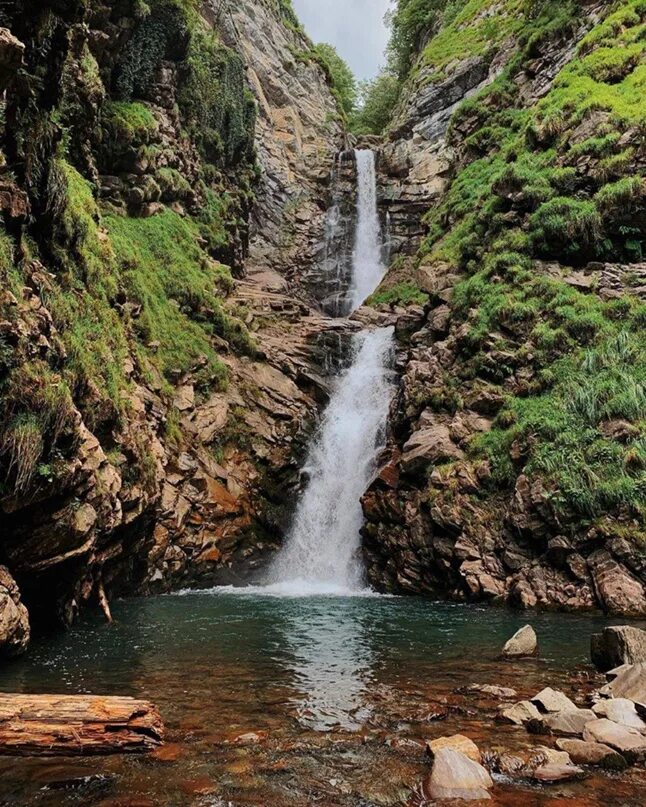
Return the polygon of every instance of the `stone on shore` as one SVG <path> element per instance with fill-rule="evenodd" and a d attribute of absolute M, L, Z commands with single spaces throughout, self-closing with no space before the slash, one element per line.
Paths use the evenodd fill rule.
<path fill-rule="evenodd" d="M 646 758 L 646 738 L 637 730 L 617 724 L 606 718 L 602 718 L 588 723 L 583 734 L 583 739 L 588 742 L 596 742 L 605 744 L 618 751 L 630 762 L 640 761 Z"/>
<path fill-rule="evenodd" d="M 592 721 L 596 720 L 597 717 L 592 710 L 575 708 L 572 710 L 540 716 L 539 718 L 528 721 L 527 728 L 530 733 L 541 734 L 549 734 L 557 736 L 581 736 L 587 724 Z"/>
<path fill-rule="evenodd" d="M 488 800 L 490 796 L 488 790 L 494 785 L 491 777 L 484 767 L 458 751 L 451 748 L 440 748 L 435 755 L 433 768 L 424 785 L 425 797 L 430 800 L 459 799 L 465 801 Z"/>
<path fill-rule="evenodd" d="M 593 712 L 599 717 L 605 717 L 612 721 L 621 725 L 636 729 L 643 733 L 646 729 L 646 723 L 639 716 L 633 701 L 625 698 L 613 698 L 615 699 L 603 700 L 593 706 Z"/>
<path fill-rule="evenodd" d="M 554 689 L 547 687 L 530 700 L 541 712 L 548 713 L 556 713 L 564 711 L 568 712 L 576 710 L 577 706 L 563 693 Z"/>
<path fill-rule="evenodd" d="M 517 632 L 505 645 L 502 652 L 503 657 L 507 659 L 514 659 L 530 657 L 537 655 L 538 651 L 538 642 L 536 634 L 531 625 L 526 625 Z"/>
<path fill-rule="evenodd" d="M 520 726 L 525 724 L 534 719 L 540 719 L 542 716 L 534 704 L 529 701 L 522 701 L 514 705 L 501 708 L 498 714 L 498 720 Z"/>
<path fill-rule="evenodd" d="M 477 746 L 472 740 L 462 734 L 457 734 L 452 736 L 442 737 L 428 741 L 426 745 L 429 756 L 434 757 L 441 749 L 448 748 L 460 752 L 477 763 L 481 763 L 481 755 Z"/>
<path fill-rule="evenodd" d="M 605 697 L 612 698 L 625 698 L 631 700 L 637 705 L 637 709 L 640 714 L 646 713 L 646 663 L 640 663 L 627 667 L 622 671 L 608 684 L 600 690 L 600 694 Z"/>
<path fill-rule="evenodd" d="M 591 635 L 591 657 L 594 664 L 600 671 L 605 672 L 625 664 L 634 664 L 646 662 L 646 631 L 632 626 L 616 626 L 603 629 L 601 633 Z"/>
<path fill-rule="evenodd" d="M 549 784 L 581 778 L 585 776 L 585 771 L 581 768 L 570 764 L 556 763 L 548 763 L 541 766 L 534 771 L 533 776 L 535 780 L 545 784 Z"/>
<path fill-rule="evenodd" d="M 613 749 L 603 743 L 587 742 L 583 740 L 570 738 L 561 738 L 556 741 L 557 748 L 568 753 L 574 764 L 599 767 L 609 770 L 621 771 L 627 767 L 626 759 Z"/>

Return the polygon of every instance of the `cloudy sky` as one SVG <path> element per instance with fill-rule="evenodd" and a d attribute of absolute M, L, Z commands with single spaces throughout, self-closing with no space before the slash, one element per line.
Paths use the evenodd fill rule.
<path fill-rule="evenodd" d="M 374 77 L 384 61 L 383 55 L 388 39 L 388 34 L 383 21 L 384 15 L 390 6 L 390 0 L 293 0 L 293 4 L 301 21 L 314 42 L 328 42 L 336 47 L 341 56 L 346 60 L 357 77 L 361 79 Z"/>

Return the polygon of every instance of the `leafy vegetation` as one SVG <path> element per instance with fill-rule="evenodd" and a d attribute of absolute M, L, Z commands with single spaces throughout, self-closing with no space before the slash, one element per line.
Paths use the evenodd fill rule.
<path fill-rule="evenodd" d="M 383 70 L 376 78 L 370 81 L 360 82 L 358 91 L 359 99 L 357 109 L 351 120 L 351 129 L 357 135 L 380 134 L 384 131 L 390 121 L 400 93 L 400 83 L 397 77 L 389 70 Z"/>
<path fill-rule="evenodd" d="M 315 46 L 316 53 L 325 66 L 330 78 L 332 88 L 346 117 L 352 116 L 357 103 L 357 82 L 351 70 L 332 45 L 326 43 L 322 43 Z"/>
<path fill-rule="evenodd" d="M 205 30 L 201 25 L 196 25 L 192 31 L 178 103 L 190 133 L 208 163 L 230 165 L 252 156 L 255 119 L 255 101 L 246 86 L 243 63 L 241 57 L 220 43 L 213 33 Z"/>

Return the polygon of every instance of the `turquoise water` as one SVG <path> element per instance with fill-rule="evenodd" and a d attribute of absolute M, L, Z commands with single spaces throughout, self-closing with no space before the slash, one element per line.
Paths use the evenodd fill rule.
<path fill-rule="evenodd" d="M 220 591 L 114 602 L 114 624 L 109 626 L 97 616 L 88 617 L 68 633 L 35 642 L 27 656 L 1 668 L 0 690 L 22 692 L 125 694 L 152 699 L 161 712 L 179 757 L 173 760 L 107 758 L 88 761 L 0 761 L 1 793 L 13 804 L 136 804 L 122 799 L 136 795 L 142 805 L 225 804 L 240 805 L 401 804 L 425 770 L 423 755 L 413 759 L 384 745 L 384 736 L 440 735 L 453 727 L 486 736 L 490 718 L 449 713 L 448 724 L 435 726 L 427 715 L 451 705 L 455 688 L 473 683 L 509 684 L 530 695 L 547 683 L 559 683 L 576 665 L 587 665 L 590 634 L 610 621 L 597 617 L 533 613 L 529 618 L 540 638 L 541 659 L 509 665 L 497 660 L 504 641 L 528 620 L 529 616 L 492 608 L 434 603 L 417 599 L 374 597 L 283 598 Z M 230 738 L 249 731 L 259 733 L 260 740 L 247 748 L 230 747 Z M 390 771 L 387 784 L 364 783 L 363 774 L 372 768 Z M 356 765 L 364 772 L 349 775 Z"/>

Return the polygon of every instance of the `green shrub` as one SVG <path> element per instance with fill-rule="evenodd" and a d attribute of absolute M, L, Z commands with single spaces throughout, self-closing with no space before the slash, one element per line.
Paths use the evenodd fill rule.
<path fill-rule="evenodd" d="M 557 197 L 542 204 L 530 218 L 530 232 L 538 248 L 549 255 L 564 251 L 572 253 L 594 248 L 601 235 L 602 227 L 602 219 L 593 201 L 575 199 L 570 197 Z"/>
<path fill-rule="evenodd" d="M 411 282 L 400 282 L 393 286 L 377 290 L 368 300 L 368 304 L 375 306 L 382 305 L 400 306 L 415 305 L 426 305 L 429 300 L 428 294 L 422 291 L 418 286 Z"/>

